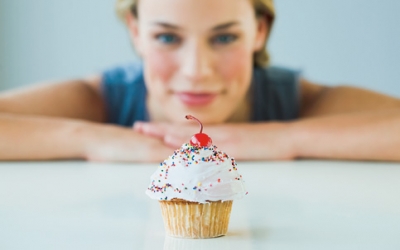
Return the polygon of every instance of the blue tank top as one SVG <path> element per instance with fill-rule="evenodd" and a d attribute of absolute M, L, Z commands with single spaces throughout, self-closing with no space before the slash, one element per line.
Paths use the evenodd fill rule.
<path fill-rule="evenodd" d="M 270 66 L 265 68 L 254 68 L 250 90 L 252 95 L 252 112 L 251 121 L 255 122 L 262 121 L 281 121 L 290 120 L 298 118 L 299 114 L 300 101 L 299 96 L 299 72 L 293 70 L 277 67 Z M 108 115 L 108 123 L 124 126 L 132 126 L 135 121 L 149 121 L 149 117 L 146 106 L 146 99 L 147 93 L 143 71 L 143 67 L 141 61 L 128 64 L 112 68 L 103 72 L 102 79 L 102 91 L 105 102 Z"/>

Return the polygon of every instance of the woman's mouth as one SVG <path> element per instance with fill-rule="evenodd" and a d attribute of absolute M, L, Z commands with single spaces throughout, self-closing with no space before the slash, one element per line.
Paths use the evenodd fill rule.
<path fill-rule="evenodd" d="M 182 92 L 177 92 L 176 95 L 181 102 L 188 106 L 204 106 L 210 104 L 217 96 L 217 94 L 211 93 L 200 93 Z"/>

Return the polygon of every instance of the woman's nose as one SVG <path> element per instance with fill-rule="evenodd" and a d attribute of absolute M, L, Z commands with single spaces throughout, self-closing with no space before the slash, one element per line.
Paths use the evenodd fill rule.
<path fill-rule="evenodd" d="M 212 66 L 213 62 L 212 54 L 209 48 L 205 45 L 198 42 L 194 42 L 187 45 L 182 54 L 183 58 L 181 67 L 184 75 L 189 81 L 196 82 L 203 81 L 212 75 Z"/>

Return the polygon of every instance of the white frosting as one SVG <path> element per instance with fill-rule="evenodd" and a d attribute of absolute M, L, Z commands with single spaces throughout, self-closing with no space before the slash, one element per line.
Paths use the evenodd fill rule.
<path fill-rule="evenodd" d="M 235 160 L 223 152 L 217 150 L 216 146 L 205 147 L 201 148 L 194 147 L 188 144 L 184 144 L 181 148 L 177 150 L 169 158 L 162 162 L 157 170 L 151 177 L 151 182 L 146 192 L 151 198 L 159 200 L 170 200 L 176 198 L 194 202 L 205 203 L 208 201 L 220 201 L 231 200 L 241 198 L 247 193 L 241 176 L 238 172 Z"/>

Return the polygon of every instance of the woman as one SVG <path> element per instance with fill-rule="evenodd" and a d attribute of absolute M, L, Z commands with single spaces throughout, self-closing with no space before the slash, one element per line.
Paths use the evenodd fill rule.
<path fill-rule="evenodd" d="M 348 87 L 328 87 L 312 83 L 299 77 L 298 73 L 290 70 L 265 66 L 269 63 L 265 46 L 274 18 L 273 0 L 162 0 L 142 0 L 138 5 L 137 0 L 118 0 L 117 5 L 118 12 L 127 25 L 133 43 L 143 62 L 112 69 L 100 75 L 1 94 L 0 99 L 0 160 L 37 160 L 79 158 L 97 161 L 128 161 L 145 162 L 162 160 L 199 130 L 197 125 L 184 120 L 184 116 L 189 113 L 206 123 L 205 132 L 211 136 L 214 143 L 239 160 L 276 160 L 302 158 L 315 158 L 400 161 L 400 155 L 397 150 L 400 146 L 400 100 L 365 90 Z"/>

